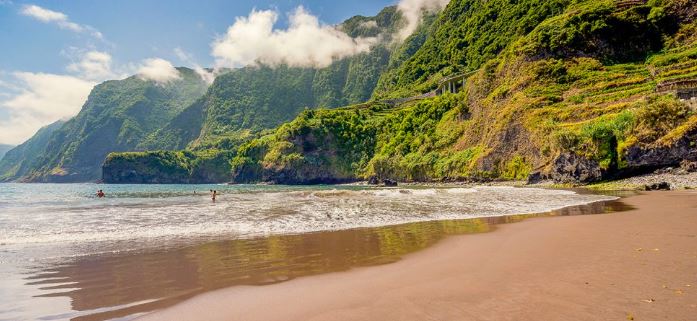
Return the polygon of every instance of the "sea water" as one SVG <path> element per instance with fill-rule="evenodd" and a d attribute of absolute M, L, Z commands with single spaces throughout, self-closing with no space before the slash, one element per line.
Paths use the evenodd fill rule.
<path fill-rule="evenodd" d="M 200 292 L 225 286 L 272 283 L 299 276 L 341 270 L 354 266 L 386 262 L 401 254 L 422 248 L 436 241 L 449 230 L 483 231 L 487 228 L 477 218 L 549 212 L 558 208 L 611 200 L 615 197 L 551 189 L 477 186 L 427 187 L 420 186 L 390 188 L 349 185 L 310 186 L 250 185 L 111 185 L 89 184 L 0 184 L 0 320 L 65 319 L 77 318 L 84 320 L 130 319 L 140 313 L 162 307 Z M 97 199 L 95 192 L 102 189 L 107 197 Z M 214 203 L 211 198 L 210 189 L 219 192 Z"/>
<path fill-rule="evenodd" d="M 572 191 L 514 187 L 386 188 L 344 185 L 338 186 L 217 185 L 108 185 L 86 184 L 0 184 L 0 248 L 5 253 L 14 249 L 47 248 L 52 250 L 42 255 L 86 255 L 101 251 L 133 250 L 142 247 L 162 246 L 220 238 L 247 238 L 261 235 L 299 233 L 391 225 L 422 221 L 471 218 L 545 212 L 563 207 L 611 199 L 607 196 L 576 193 Z M 97 198 L 95 194 L 98 189 L 104 190 L 107 197 Z M 210 189 L 219 192 L 214 203 L 211 198 Z M 69 252 L 55 250 L 70 247 Z"/>

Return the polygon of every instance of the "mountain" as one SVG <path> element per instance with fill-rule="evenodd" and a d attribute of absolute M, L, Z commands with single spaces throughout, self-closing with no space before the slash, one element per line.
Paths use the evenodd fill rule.
<path fill-rule="evenodd" d="M 375 96 L 394 96 L 388 92 L 419 94 L 436 88 L 441 80 L 459 91 L 397 105 L 376 102 L 369 104 L 332 110 L 307 111 L 275 131 L 242 145 L 232 161 L 232 182 L 318 183 L 350 181 L 372 177 L 405 181 L 516 179 L 550 177 L 559 182 L 589 182 L 697 160 L 697 117 L 694 103 L 684 99 L 695 95 L 697 48 L 697 3 L 685 1 L 616 1 L 453 0 L 431 26 L 424 44 L 397 67 L 383 74 L 380 82 L 387 83 Z M 445 76 L 474 70 L 450 82 Z"/>
<path fill-rule="evenodd" d="M 381 74 L 386 67 L 394 45 L 392 37 L 402 24 L 395 6 L 386 8 L 374 17 L 355 16 L 337 26 L 352 37 L 378 37 L 381 41 L 367 52 L 339 60 L 325 68 L 305 68 L 285 66 L 258 66 L 226 70 L 218 75 L 212 85 L 203 92 L 203 87 L 191 83 L 187 75 L 181 81 L 154 87 L 134 77 L 119 82 L 108 82 L 96 87 L 80 113 L 52 136 L 44 154 L 25 172 L 5 175 L 5 180 L 68 182 L 97 180 L 100 176 L 100 166 L 109 152 L 130 152 L 154 150 L 174 150 L 187 149 L 191 151 L 172 158 L 180 160 L 187 159 L 183 155 L 211 156 L 210 149 L 214 155 L 228 155 L 240 145 L 259 133 L 291 120 L 306 108 L 330 108 L 364 102 L 370 98 Z M 180 69 L 181 74 L 194 75 L 193 71 Z M 221 178 L 199 176 L 207 181 Z M 226 180 L 229 175 L 229 170 L 223 174 Z"/>
<path fill-rule="evenodd" d="M 135 76 L 120 80 L 107 81 L 94 87 L 81 110 L 77 115 L 52 131 L 45 142 L 45 133 L 38 133 L 29 142 L 36 140 L 42 144 L 30 144 L 34 148 L 12 155 L 22 155 L 23 159 L 12 159 L 8 162 L 26 164 L 20 171 L 13 171 L 13 167 L 0 165 L 3 180 L 14 180 L 48 182 L 94 181 L 101 177 L 101 164 L 108 153 L 116 151 L 126 151 L 135 150 L 138 144 L 151 133 L 160 128 L 197 99 L 203 95 L 208 86 L 195 71 L 187 68 L 177 68 L 180 78 L 162 84 Z M 4 170 L 5 166 L 11 170 Z"/>
<path fill-rule="evenodd" d="M 0 144 L 0 160 L 2 159 L 6 152 L 10 150 L 15 147 L 14 145 L 2 144 Z"/>
<path fill-rule="evenodd" d="M 255 66 L 230 70 L 218 76 L 205 95 L 160 130 L 149 137 L 139 147 L 143 150 L 172 150 L 188 148 L 198 149 L 215 146 L 229 148 L 236 146 L 252 133 L 272 128 L 291 120 L 306 108 L 331 108 L 364 102 L 370 98 L 381 74 L 385 70 L 393 47 L 392 37 L 401 22 L 395 6 L 384 9 L 374 17 L 354 16 L 338 26 L 351 37 L 381 37 L 382 41 L 368 52 L 339 60 L 325 68 L 304 68 L 284 66 Z"/>
<path fill-rule="evenodd" d="M 0 181 L 6 181 L 21 177 L 27 174 L 31 169 L 35 167 L 40 156 L 45 149 L 52 134 L 64 125 L 65 121 L 57 121 L 39 129 L 35 135 L 25 142 L 9 150 L 0 161 Z"/>
<path fill-rule="evenodd" d="M 298 117 L 272 131 L 263 132 L 234 150 L 229 179 L 233 182 L 267 182 L 295 184 L 344 182 L 370 178 L 408 181 L 522 179 L 552 178 L 559 183 L 583 183 L 614 178 L 697 160 L 697 104 L 697 2 L 676 0 L 649 1 L 571 0 L 452 0 L 442 13 L 430 18 L 408 39 L 392 50 L 386 69 L 382 72 L 369 102 L 336 109 L 304 110 Z M 129 155 L 110 154 L 102 170 L 110 182 L 129 182 L 124 174 L 137 165 L 152 173 L 161 170 L 147 166 L 165 155 L 147 153 Z M 166 168 L 188 169 L 198 157 L 190 153 L 184 161 L 171 161 Z"/>

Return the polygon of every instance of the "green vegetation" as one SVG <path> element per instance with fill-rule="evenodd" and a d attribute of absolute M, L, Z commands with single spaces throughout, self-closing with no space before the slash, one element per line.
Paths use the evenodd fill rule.
<path fill-rule="evenodd" d="M 152 95 L 139 95 L 139 86 L 123 80 L 121 92 L 105 84 L 93 93 L 82 113 L 51 136 L 41 168 L 24 175 L 30 177 L 94 177 L 97 163 L 109 152 L 162 149 L 179 151 L 110 154 L 103 168 L 105 180 L 113 182 L 210 182 L 214 181 L 300 183 L 334 183 L 370 178 L 410 181 L 488 179 L 523 180 L 532 172 L 555 173 L 557 156 L 574 154 L 566 160 L 586 160 L 603 175 L 636 168 L 629 154 L 635 150 L 668 149 L 685 136 L 697 132 L 697 114 L 670 91 L 697 79 L 697 2 L 681 0 L 651 0 L 620 5 L 614 0 L 453 0 L 440 14 L 426 15 L 417 31 L 401 43 L 390 38 L 402 24 L 394 7 L 387 8 L 375 17 L 353 17 L 340 26 L 351 36 L 383 36 L 383 41 L 368 52 L 338 61 L 325 68 L 251 67 L 231 70 L 219 76 L 204 95 L 186 94 L 186 104 L 168 105 L 167 100 L 151 100 Z M 472 70 L 459 92 L 392 106 L 383 99 L 402 98 L 431 91 L 443 77 Z M 138 113 L 136 108 L 150 103 L 171 106 L 158 113 Z M 73 169 L 86 167 L 90 175 L 82 176 Z"/>
<path fill-rule="evenodd" d="M 30 169 L 35 168 L 37 159 L 34 155 L 40 155 L 46 147 L 52 134 L 64 125 L 64 121 L 57 121 L 40 129 L 34 136 L 22 144 L 8 151 L 0 161 L 0 181 L 4 181 L 9 180 L 26 175 Z"/>
<path fill-rule="evenodd" d="M 122 151 L 135 150 L 137 145 L 148 135 L 165 124 L 205 92 L 207 85 L 192 69 L 178 68 L 181 78 L 164 84 L 143 80 L 135 76 L 122 80 L 104 82 L 94 88 L 79 114 L 65 123 L 48 137 L 47 142 L 30 153 L 26 153 L 18 163 L 27 164 L 21 171 L 6 171 L 3 167 L 3 180 L 19 179 L 34 181 L 74 181 L 97 180 L 101 175 L 101 166 L 107 154 L 114 151 Z"/>
<path fill-rule="evenodd" d="M 529 33 L 544 20 L 562 12 L 571 1 L 565 0 L 542 1 L 536 0 L 491 0 L 487 1 L 475 0 L 450 1 L 446 10 L 440 14 L 430 27 L 428 36 L 418 50 L 391 72 L 384 74 L 380 81 L 383 85 L 375 95 L 393 97 L 393 93 L 413 93 L 424 92 L 434 89 L 436 83 L 441 77 L 456 73 L 478 69 L 486 62 L 500 54 L 507 46 Z M 422 39 L 421 34 L 417 32 L 415 38 Z M 406 46 L 413 47 L 408 41 Z"/>
<path fill-rule="evenodd" d="M 441 75 L 482 67 L 468 80 L 464 91 L 392 108 L 373 104 L 304 114 L 270 134 L 242 146 L 232 164 L 234 181 L 272 181 L 290 183 L 360 179 L 372 176 L 408 181 L 476 179 L 525 179 L 533 170 L 549 171 L 553 159 L 561 153 L 573 153 L 598 162 L 602 170 L 612 172 L 629 166 L 623 156 L 630 146 L 655 144 L 672 140 L 697 127 L 697 116 L 673 95 L 656 93 L 658 83 L 679 79 L 692 79 L 695 66 L 694 43 L 685 36 L 684 15 L 695 11 L 694 4 L 688 10 L 674 1 L 655 1 L 617 9 L 612 1 L 560 1 L 541 4 L 536 1 L 452 1 L 429 28 L 429 35 L 423 45 L 397 68 L 385 72 L 374 95 L 379 97 L 430 90 Z M 487 10 L 473 10 L 490 7 L 501 9 L 501 14 L 487 14 Z M 478 37 L 468 37 L 464 31 L 477 33 Z"/>
<path fill-rule="evenodd" d="M 105 161 L 103 176 L 104 180 L 115 183 L 215 183 L 227 180 L 230 172 L 230 163 L 233 153 L 228 151 L 211 150 L 197 152 L 185 151 L 126 152 L 122 153 L 115 153 L 108 155 Z"/>
<path fill-rule="evenodd" d="M 353 17 L 339 27 L 352 36 L 380 36 L 383 41 L 368 52 L 337 61 L 325 68 L 302 68 L 283 66 L 262 66 L 228 70 L 217 77 L 209 88 L 192 70 L 181 68 L 182 80 L 162 85 L 146 82 L 134 77 L 119 81 L 109 81 L 96 87 L 81 112 L 53 135 L 46 149 L 25 157 L 40 157 L 33 165 L 22 172 L 0 171 L 6 180 L 20 179 L 34 181 L 76 181 L 97 180 L 101 175 L 101 166 L 105 156 L 111 152 L 188 149 L 198 151 L 210 149 L 233 150 L 253 137 L 292 119 L 307 108 L 331 108 L 368 100 L 391 54 L 391 34 L 396 31 L 400 20 L 395 7 L 387 7 L 374 17 Z M 367 29 L 365 22 L 372 22 Z"/>
<path fill-rule="evenodd" d="M 14 148 L 16 146 L 5 144 L 0 144 L 0 159 L 1 161 L 6 152 Z"/>

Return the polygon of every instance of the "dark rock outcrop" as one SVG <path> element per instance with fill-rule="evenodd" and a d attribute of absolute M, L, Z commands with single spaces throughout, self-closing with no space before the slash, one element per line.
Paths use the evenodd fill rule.
<path fill-rule="evenodd" d="M 648 185 L 645 185 L 645 189 L 646 191 L 661 190 L 671 190 L 671 187 L 669 183 L 665 182 L 659 182 L 661 183 L 656 183 Z"/>
<path fill-rule="evenodd" d="M 386 187 L 394 187 L 398 186 L 398 182 L 390 179 L 384 179 L 383 182 Z"/>
<path fill-rule="evenodd" d="M 677 166 L 686 161 L 691 162 L 697 161 L 697 130 L 692 130 L 682 137 L 670 145 L 636 145 L 629 148 L 624 156 L 628 167 L 633 168 L 655 168 Z"/>
<path fill-rule="evenodd" d="M 376 175 L 375 177 L 374 175 L 369 177 L 368 182 L 369 185 L 377 185 L 379 184 L 379 180 Z"/>
<path fill-rule="evenodd" d="M 555 159 L 551 175 L 554 181 L 558 183 L 588 183 L 598 181 L 602 179 L 603 175 L 602 171 L 598 162 L 580 156 L 573 153 L 563 153 Z"/>
<path fill-rule="evenodd" d="M 527 185 L 536 184 L 548 179 L 549 179 L 549 176 L 545 174 L 540 171 L 535 171 L 530 174 L 529 175 L 526 182 Z"/>

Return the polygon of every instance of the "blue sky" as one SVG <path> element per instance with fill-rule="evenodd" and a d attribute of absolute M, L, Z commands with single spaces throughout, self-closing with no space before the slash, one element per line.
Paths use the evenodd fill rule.
<path fill-rule="evenodd" d="M 278 27 L 283 28 L 287 22 L 286 14 L 301 5 L 323 22 L 329 24 L 335 24 L 355 15 L 373 15 L 386 6 L 397 2 L 393 0 L 326 1 L 314 0 L 305 1 L 289 0 L 271 1 L 267 0 L 257 1 L 241 0 L 175 1 L 130 0 L 108 1 L 77 0 L 65 1 L 0 1 L 0 41 L 4 49 L 0 51 L 0 70 L 7 71 L 21 70 L 25 71 L 59 73 L 64 72 L 70 60 L 66 55 L 70 48 L 91 49 L 110 52 L 115 64 L 124 64 L 155 56 L 170 60 L 175 65 L 186 65 L 172 51 L 178 47 L 189 53 L 203 66 L 209 66 L 214 62 L 210 54 L 210 44 L 217 36 L 225 33 L 227 28 L 234 23 L 236 17 L 248 15 L 252 9 L 275 9 L 280 13 Z M 34 5 L 66 14 L 72 22 L 93 27 L 103 34 L 104 40 L 95 39 L 88 34 L 71 32 L 49 23 L 44 23 L 19 13 L 25 5 Z"/>
<path fill-rule="evenodd" d="M 182 1 L 128 0 L 96 1 L 92 0 L 40 1 L 0 0 L 0 139 L 0 143 L 18 144 L 29 138 L 41 127 L 60 119 L 67 119 L 77 114 L 92 88 L 98 83 L 111 79 L 121 79 L 134 74 L 142 78 L 164 83 L 180 77 L 174 66 L 194 67 L 204 79 L 211 82 L 215 74 L 201 68 L 239 67 L 256 63 L 324 67 L 336 59 L 367 51 L 379 38 L 351 38 L 333 26 L 354 15 L 373 16 L 386 6 L 397 5 L 407 23 L 398 36 L 403 40 L 420 22 L 422 10 L 439 10 L 450 0 L 363 0 L 343 1 L 299 0 L 235 0 Z"/>

